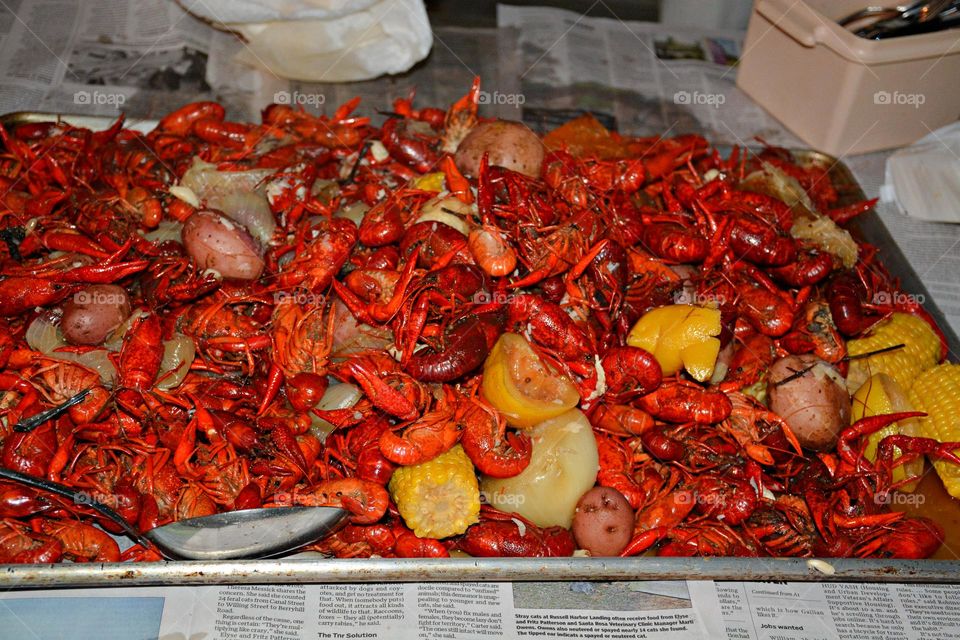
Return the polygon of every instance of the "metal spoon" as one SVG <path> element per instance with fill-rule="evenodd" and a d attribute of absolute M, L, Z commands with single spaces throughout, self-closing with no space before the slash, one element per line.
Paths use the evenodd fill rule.
<path fill-rule="evenodd" d="M 89 388 L 79 392 L 59 405 L 50 408 L 42 411 L 27 418 L 22 419 L 12 427 L 15 432 L 29 432 L 35 429 L 47 421 L 58 417 L 75 405 L 80 404 L 91 391 Z"/>
<path fill-rule="evenodd" d="M 918 0 L 912 4 L 889 7 L 868 6 L 837 20 L 837 24 L 850 30 L 859 30 L 874 26 L 882 22 L 896 19 L 921 23 L 931 20 L 947 7 L 954 0 Z M 867 19 L 871 19 L 870 23 L 862 23 Z"/>
<path fill-rule="evenodd" d="M 90 499 L 89 494 L 61 484 L 0 467 L 0 479 L 6 479 L 65 497 L 90 508 L 114 522 L 136 543 L 148 548 L 151 542 L 167 559 L 206 560 L 217 560 L 272 557 L 296 549 L 319 539 L 336 530 L 344 521 L 349 512 L 336 507 L 291 507 L 248 509 L 183 520 L 162 526 L 141 534 L 114 510 L 99 502 Z"/>
<path fill-rule="evenodd" d="M 838 20 L 837 23 L 841 26 L 849 29 L 854 26 L 859 27 L 866 26 L 859 23 L 864 20 L 870 19 L 874 22 L 894 17 L 899 16 L 907 9 L 906 5 L 895 7 L 883 7 L 869 6 L 854 12 Z"/>
<path fill-rule="evenodd" d="M 919 11 L 909 18 L 897 17 L 876 22 L 867 27 L 858 30 L 853 33 L 859 37 L 878 40 L 926 33 L 957 27 L 955 16 L 958 0 L 936 0 L 928 3 Z"/>
<path fill-rule="evenodd" d="M 950 5 L 952 4 L 954 0 L 931 0 L 924 5 L 918 8 L 916 14 L 916 22 L 923 23 L 934 19 Z M 908 19 L 914 16 L 905 15 L 903 17 Z"/>

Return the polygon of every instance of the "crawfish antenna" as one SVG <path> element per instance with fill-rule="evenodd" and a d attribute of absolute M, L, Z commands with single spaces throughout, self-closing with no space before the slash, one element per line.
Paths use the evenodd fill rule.
<path fill-rule="evenodd" d="M 846 361 L 851 361 L 870 357 L 876 355 L 893 351 L 906 347 L 904 343 L 888 346 L 883 348 L 855 355 L 847 355 L 842 359 Z"/>
<path fill-rule="evenodd" d="M 361 148 L 356 161 L 352 167 L 350 172 L 346 178 L 340 184 L 348 184 L 352 183 L 359 169 L 362 160 L 368 151 L 371 145 L 371 141 L 366 141 Z"/>
<path fill-rule="evenodd" d="M 804 368 L 799 370 L 790 370 L 794 372 L 778 381 L 772 383 L 772 386 L 776 387 L 801 377 L 814 368 L 818 363 L 814 363 Z"/>

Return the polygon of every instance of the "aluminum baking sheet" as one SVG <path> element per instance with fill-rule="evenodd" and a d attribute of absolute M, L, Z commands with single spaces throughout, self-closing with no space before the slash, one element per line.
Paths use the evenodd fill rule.
<path fill-rule="evenodd" d="M 38 565 L 0 565 L 0 588 L 100 587 L 113 586 L 368 582 L 533 581 L 634 580 L 831 581 L 855 581 L 921 583 L 960 583 L 960 560 L 881 560 L 825 559 L 827 569 L 806 559 L 780 558 L 667 558 L 657 557 L 609 558 L 333 559 L 295 558 L 235 561 L 174 561 L 150 563 L 105 563 Z M 859 216 L 849 227 L 857 237 L 878 247 L 881 259 L 891 273 L 900 278 L 904 291 L 923 296 L 926 308 L 944 330 L 952 353 L 960 353 L 960 342 L 877 215 L 872 211 Z M 800 150 L 793 152 L 799 161 L 828 167 L 843 204 L 864 199 L 864 195 L 849 169 L 839 160 L 816 151 Z M 3 126 L 58 120 L 93 129 L 106 128 L 113 120 L 101 117 L 22 112 L 0 116 Z M 126 126 L 148 132 L 157 121 L 128 119 Z"/>

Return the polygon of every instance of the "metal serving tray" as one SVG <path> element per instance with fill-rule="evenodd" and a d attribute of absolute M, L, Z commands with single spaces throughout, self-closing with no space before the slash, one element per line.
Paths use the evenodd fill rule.
<path fill-rule="evenodd" d="M 792 558 L 666 558 L 662 557 L 596 558 L 331 559 L 293 557 L 284 559 L 232 561 L 173 561 L 150 563 L 106 563 L 38 565 L 0 565 L 0 588 L 100 587 L 113 586 L 370 582 L 533 581 L 627 580 L 842 581 L 933 583 L 960 583 L 960 560 L 884 560 L 824 559 L 825 564 Z M 923 296 L 924 305 L 946 334 L 952 354 L 960 353 L 960 342 L 876 213 L 871 211 L 860 216 L 848 227 L 857 238 L 875 245 L 887 269 L 899 278 L 905 292 Z M 801 150 L 793 152 L 799 162 L 828 167 L 843 204 L 855 202 L 865 197 L 848 167 L 834 157 L 814 151 Z M 3 126 L 60 119 L 73 125 L 96 129 L 110 126 L 111 118 L 19 112 L 0 116 Z M 142 131 L 151 130 L 157 121 L 129 119 L 126 126 Z"/>

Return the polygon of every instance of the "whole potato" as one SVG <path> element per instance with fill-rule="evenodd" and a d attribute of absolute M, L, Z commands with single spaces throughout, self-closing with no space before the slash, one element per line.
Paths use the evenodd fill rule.
<path fill-rule="evenodd" d="M 110 333 L 125 321 L 131 315 L 131 305 L 129 296 L 123 287 L 110 284 L 99 284 L 89 286 L 73 295 L 64 306 L 60 327 L 66 341 L 75 345 L 100 345 Z"/>
<path fill-rule="evenodd" d="M 457 166 L 464 174 L 477 177 L 483 153 L 487 153 L 489 164 L 503 167 L 535 178 L 539 177 L 544 157 L 544 147 L 539 137 L 521 122 L 494 120 L 476 125 L 458 146 L 454 159 Z"/>
<path fill-rule="evenodd" d="M 634 526 L 634 513 L 628 502 L 621 493 L 612 488 L 597 486 L 585 493 L 578 502 L 574 516 L 572 527 L 573 534 L 579 548 L 588 550 L 592 556 L 618 556 L 630 541 Z"/>
<path fill-rule="evenodd" d="M 198 211 L 187 219 L 182 230 L 182 240 L 187 252 L 202 269 L 213 269 L 225 278 L 251 280 L 258 278 L 263 271 L 264 263 L 257 243 L 241 225 L 213 211 Z"/>
<path fill-rule="evenodd" d="M 768 394 L 771 410 L 781 416 L 788 424 L 803 447 L 818 451 L 826 451 L 835 446 L 840 433 L 849 424 L 850 412 L 850 398 L 842 377 L 830 364 L 812 355 L 782 357 L 771 366 L 768 381 Z"/>

